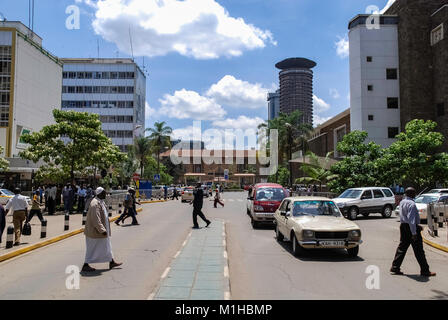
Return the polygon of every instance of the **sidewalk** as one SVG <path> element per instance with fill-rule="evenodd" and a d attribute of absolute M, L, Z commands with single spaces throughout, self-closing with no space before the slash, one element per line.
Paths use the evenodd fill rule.
<path fill-rule="evenodd" d="M 192 230 L 191 234 L 185 242 L 182 249 L 176 255 L 171 265 L 167 268 L 162 276 L 161 283 L 157 289 L 149 299 L 160 300 L 222 300 L 230 298 L 230 291 L 228 267 L 225 237 L 225 230 L 223 222 L 214 220 L 209 228 L 204 228 Z"/>
<path fill-rule="evenodd" d="M 429 234 L 427 225 L 425 226 L 422 232 L 423 241 L 427 244 L 433 247 L 448 253 L 448 236 L 447 227 L 441 228 L 438 229 L 438 237 L 434 237 Z"/>

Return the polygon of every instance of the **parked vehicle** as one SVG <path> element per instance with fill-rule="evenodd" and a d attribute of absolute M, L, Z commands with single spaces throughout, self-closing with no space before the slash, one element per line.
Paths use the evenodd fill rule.
<path fill-rule="evenodd" d="M 194 191 L 194 187 L 184 187 L 181 193 L 181 202 L 193 201 L 194 197 L 193 192 Z"/>
<path fill-rule="evenodd" d="M 448 194 L 444 193 L 426 193 L 416 197 L 415 201 L 419 214 L 421 220 L 427 220 L 428 206 L 431 203 L 441 203 L 448 204 Z M 399 216 L 399 206 L 398 206 L 395 211 L 396 216 Z"/>
<path fill-rule="evenodd" d="M 356 188 L 348 189 L 339 196 L 333 199 L 341 211 L 343 215 L 347 217 L 351 220 L 355 220 L 360 213 L 365 217 L 367 217 L 373 213 L 381 213 L 384 218 L 388 218 L 391 217 L 393 211 L 396 207 L 395 198 L 393 193 L 389 188 L 383 187 L 366 187 L 362 188 Z"/>
<path fill-rule="evenodd" d="M 254 186 L 251 193 L 248 198 L 247 205 L 247 213 L 250 217 L 253 228 L 256 228 L 260 224 L 273 224 L 274 220 L 274 214 L 283 199 L 289 195 L 288 191 L 279 184 L 269 183 L 261 183 Z"/>
<path fill-rule="evenodd" d="M 316 197 L 288 197 L 283 200 L 280 206 L 276 211 L 274 216 L 276 237 L 278 241 L 288 240 L 292 242 L 292 247 L 294 255 L 299 256 L 303 254 L 306 249 L 317 249 L 338 248 L 347 250 L 349 256 L 354 257 L 358 256 L 359 250 L 359 245 L 362 244 L 360 227 L 355 223 L 344 218 L 336 204 L 330 198 Z"/>

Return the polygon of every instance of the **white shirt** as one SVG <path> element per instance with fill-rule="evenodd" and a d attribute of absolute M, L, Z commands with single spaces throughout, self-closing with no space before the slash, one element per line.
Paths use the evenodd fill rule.
<path fill-rule="evenodd" d="M 28 205 L 25 197 L 21 195 L 15 195 L 14 197 L 9 200 L 5 207 L 6 210 L 9 210 L 12 206 L 12 212 L 17 211 L 26 210 L 28 207 Z"/>

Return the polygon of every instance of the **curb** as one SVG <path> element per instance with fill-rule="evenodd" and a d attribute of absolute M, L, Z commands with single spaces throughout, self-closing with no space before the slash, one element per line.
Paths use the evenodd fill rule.
<path fill-rule="evenodd" d="M 79 234 L 83 232 L 84 232 L 84 228 L 80 228 L 80 229 L 75 230 L 65 234 L 58 236 L 52 238 L 26 247 L 21 249 L 16 250 L 3 255 L 0 255 L 0 262 L 2 262 L 18 256 L 37 249 L 60 241 Z M 109 221 L 112 222 L 116 221 L 119 217 L 120 216 L 115 216 L 117 217 L 110 218 Z M 140 212 L 144 209 L 140 208 L 135 211 Z"/>
<path fill-rule="evenodd" d="M 423 242 L 429 245 L 430 246 L 440 250 L 448 253 L 448 247 L 438 244 L 427 239 L 424 235 L 425 234 L 424 232 L 426 229 L 422 231 L 422 236 Z"/>

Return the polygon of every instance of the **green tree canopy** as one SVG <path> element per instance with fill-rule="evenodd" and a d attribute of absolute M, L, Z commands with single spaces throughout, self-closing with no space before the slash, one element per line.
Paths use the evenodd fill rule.
<path fill-rule="evenodd" d="M 54 109 L 53 113 L 55 124 L 45 126 L 41 131 L 22 136 L 24 141 L 29 145 L 28 149 L 19 154 L 22 158 L 31 160 L 36 162 L 42 159 L 49 165 L 53 164 L 59 167 L 64 171 L 69 173 L 71 181 L 73 181 L 75 171 L 81 171 L 88 167 L 95 167 L 106 169 L 112 165 L 125 159 L 126 155 L 121 152 L 104 133 L 101 128 L 101 123 L 98 115 L 85 112 L 65 111 Z"/>

